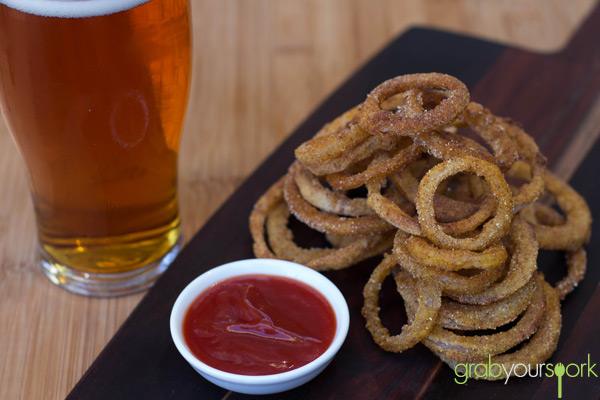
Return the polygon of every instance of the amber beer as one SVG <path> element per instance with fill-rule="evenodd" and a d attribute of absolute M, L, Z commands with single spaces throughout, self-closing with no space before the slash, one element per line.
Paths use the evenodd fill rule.
<path fill-rule="evenodd" d="M 190 66 L 190 29 L 187 0 L 86 0 L 56 1 L 0 0 L 0 99 L 4 118 L 21 152 L 29 173 L 30 187 L 37 220 L 43 266 L 50 279 L 72 291 L 93 295 L 117 295 L 146 288 L 166 267 L 180 246 L 180 224 L 177 200 L 177 157 L 189 86 Z"/>

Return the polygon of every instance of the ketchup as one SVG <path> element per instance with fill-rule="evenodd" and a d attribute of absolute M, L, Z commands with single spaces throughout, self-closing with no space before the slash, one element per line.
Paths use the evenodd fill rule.
<path fill-rule="evenodd" d="M 326 351 L 333 339 L 336 329 L 336 317 L 330 304 L 318 291 L 301 282 L 283 277 L 257 274 L 235 277 L 222 281 L 207 289 L 197 297 L 186 312 L 183 322 L 183 337 L 192 353 L 201 361 L 217 369 L 231 373 L 247 375 L 266 375 L 279 373 L 295 369 L 312 361 Z"/>

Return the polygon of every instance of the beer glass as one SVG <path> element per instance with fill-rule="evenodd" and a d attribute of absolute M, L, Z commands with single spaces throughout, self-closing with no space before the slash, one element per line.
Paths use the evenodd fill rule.
<path fill-rule="evenodd" d="M 181 246 L 180 223 L 177 198 L 177 155 L 188 95 L 190 74 L 190 30 L 187 0 L 0 0 L 0 104 L 4 118 L 26 165 L 36 221 L 43 270 L 52 282 L 76 293 L 95 296 L 113 296 L 135 292 L 149 287 L 168 266 Z"/>

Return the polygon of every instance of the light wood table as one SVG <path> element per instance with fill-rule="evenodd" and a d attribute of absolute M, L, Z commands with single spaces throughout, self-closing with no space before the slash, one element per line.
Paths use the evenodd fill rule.
<path fill-rule="evenodd" d="M 193 81 L 180 155 L 180 201 L 185 236 L 189 240 L 219 206 L 253 170 L 326 96 L 391 39 L 411 26 L 422 25 L 472 35 L 542 52 L 552 52 L 563 46 L 594 4 L 595 0 L 444 0 L 440 1 L 304 0 L 191 0 L 193 13 L 194 56 Z M 90 299 L 71 294 L 52 285 L 41 272 L 36 251 L 34 218 L 23 164 L 4 123 L 0 121 L 0 399 L 60 399 L 65 397 L 144 294 L 112 299 Z"/>

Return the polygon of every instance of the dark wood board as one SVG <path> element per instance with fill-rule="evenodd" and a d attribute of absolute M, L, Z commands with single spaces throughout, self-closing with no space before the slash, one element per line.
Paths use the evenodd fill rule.
<path fill-rule="evenodd" d="M 515 118 L 535 138 L 557 173 L 567 177 L 575 170 L 571 183 L 587 200 L 594 215 L 600 215 L 600 184 L 596 175 L 600 165 L 600 144 L 593 144 L 600 132 L 600 6 L 593 11 L 566 48 L 557 54 L 542 55 L 473 38 L 422 28 L 414 28 L 401 35 L 358 71 L 315 110 L 313 114 L 293 132 L 285 143 L 261 165 L 194 237 L 155 286 L 149 291 L 69 395 L 69 399 L 237 399 L 249 397 L 221 389 L 200 377 L 177 352 L 169 333 L 170 310 L 179 292 L 200 273 L 225 262 L 253 257 L 247 224 L 250 211 L 257 198 L 286 171 L 292 160 L 294 148 L 310 137 L 324 124 L 362 100 L 370 90 L 385 79 L 406 73 L 438 71 L 454 75 L 467 84 L 474 100 L 483 103 L 496 114 Z M 463 386 L 454 382 L 455 373 L 420 344 L 401 354 L 386 353 L 377 347 L 366 330 L 360 313 L 363 286 L 378 259 L 371 259 L 349 269 L 325 273 L 343 291 L 351 311 L 350 333 L 337 357 L 320 376 L 300 388 L 268 397 L 280 399 L 362 398 L 497 399 L 555 398 L 557 391 L 556 378 L 511 378 L 508 383 L 473 381 Z M 599 251 L 600 237 L 596 232 L 588 248 L 588 273 L 583 283 L 563 303 L 563 327 L 558 348 L 549 362 L 584 363 L 588 357 L 600 364 L 600 352 L 596 345 L 600 329 Z M 600 378 L 563 378 L 563 398 L 600 399 Z M 542 252 L 537 263 L 551 282 L 564 273 L 563 254 L 556 252 Z M 382 304 L 400 301 L 392 294 L 383 295 Z"/>

